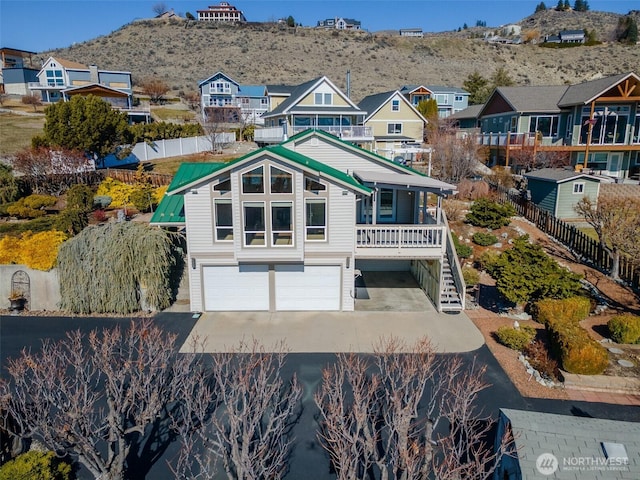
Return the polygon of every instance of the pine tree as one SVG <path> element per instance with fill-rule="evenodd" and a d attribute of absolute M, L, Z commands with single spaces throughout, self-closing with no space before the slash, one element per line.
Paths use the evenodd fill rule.
<path fill-rule="evenodd" d="M 559 11 L 563 11 L 565 8 L 565 4 L 563 0 L 558 0 L 558 5 L 557 3 L 556 10 Z"/>
<path fill-rule="evenodd" d="M 563 10 L 567 11 L 571 9 L 570 5 L 569 0 L 564 0 Z"/>
<path fill-rule="evenodd" d="M 535 13 L 537 13 L 541 11 L 545 11 L 548 9 L 543 1 L 536 6 Z"/>
<path fill-rule="evenodd" d="M 481 104 L 485 102 L 490 92 L 489 89 L 489 81 L 477 71 L 472 72 L 463 83 L 463 88 L 469 92 L 469 102 L 471 105 L 476 104 Z"/>

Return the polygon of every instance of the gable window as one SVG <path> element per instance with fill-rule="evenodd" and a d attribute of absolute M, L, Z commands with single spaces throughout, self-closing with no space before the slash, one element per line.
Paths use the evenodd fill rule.
<path fill-rule="evenodd" d="M 231 191 L 231 182 L 230 177 L 227 177 L 221 180 L 220 180 L 218 184 L 214 185 L 213 189 L 215 190 L 213 191 L 225 193 Z"/>
<path fill-rule="evenodd" d="M 210 86 L 211 92 L 218 93 L 231 93 L 231 85 L 229 82 L 219 81 L 215 81 L 210 84 Z"/>
<path fill-rule="evenodd" d="M 400 123 L 390 123 L 388 124 L 387 133 L 390 134 L 402 134 L 402 124 Z"/>
<path fill-rule="evenodd" d="M 270 166 L 270 189 L 271 193 L 292 193 L 292 174 L 278 168 L 274 166 Z"/>
<path fill-rule="evenodd" d="M 332 94 L 330 93 L 315 93 L 314 98 L 314 103 L 317 105 L 332 105 Z"/>
<path fill-rule="evenodd" d="M 582 194 L 584 193 L 584 189 L 585 183 L 583 182 L 576 182 L 574 183 L 573 184 L 573 193 L 576 194 Z"/>
<path fill-rule="evenodd" d="M 326 228 L 327 223 L 326 214 L 326 200 L 321 198 L 317 199 L 305 199 L 305 237 L 307 241 L 326 241 Z"/>
<path fill-rule="evenodd" d="M 264 202 L 244 202 L 243 205 L 244 227 L 244 234 L 245 246 L 265 246 L 265 207 Z"/>
<path fill-rule="evenodd" d="M 272 243 L 273 246 L 289 246 L 293 245 L 293 239 L 292 202 L 271 202 L 271 221 Z"/>
<path fill-rule="evenodd" d="M 215 221 L 216 241 L 233 241 L 232 205 L 231 200 L 214 200 L 215 212 Z"/>
<path fill-rule="evenodd" d="M 264 176 L 263 165 L 256 168 L 247 172 L 242 175 L 242 193 L 264 193 Z"/>
<path fill-rule="evenodd" d="M 49 86 L 64 86 L 64 82 L 62 72 L 62 70 L 46 70 L 47 84 Z"/>
<path fill-rule="evenodd" d="M 398 100 L 392 100 L 392 111 L 399 111 L 400 109 L 400 101 Z"/>
<path fill-rule="evenodd" d="M 325 191 L 326 190 L 326 186 L 325 185 L 310 177 L 305 176 L 304 180 L 305 182 L 305 190 L 315 192 L 321 191 Z"/>

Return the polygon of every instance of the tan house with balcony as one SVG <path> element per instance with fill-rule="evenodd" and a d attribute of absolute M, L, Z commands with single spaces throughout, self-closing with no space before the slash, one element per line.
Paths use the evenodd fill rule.
<path fill-rule="evenodd" d="M 254 138 L 255 142 L 262 146 L 281 142 L 292 136 L 309 129 L 315 129 L 325 131 L 342 139 L 360 145 L 370 144 L 374 140 L 371 128 L 364 125 L 367 112 L 362 110 L 325 76 L 323 76 L 294 87 L 287 87 L 267 86 L 267 95 L 271 100 L 271 109 L 262 116 L 264 120 L 264 128 L 255 131 Z"/>
<path fill-rule="evenodd" d="M 371 150 L 376 153 L 390 159 L 394 158 L 399 150 L 403 149 L 408 144 L 423 144 L 424 131 L 427 121 L 405 97 L 398 90 L 366 96 L 358 105 L 362 110 L 368 112 L 364 122 L 365 126 L 371 128 L 374 138 Z"/>
<path fill-rule="evenodd" d="M 424 301 L 433 303 L 439 311 L 458 311 L 464 309 L 464 283 L 442 204 L 442 197 L 456 193 L 455 186 L 430 178 L 320 130 L 308 129 L 277 145 L 269 146 L 227 163 L 182 164 L 151 220 L 152 225 L 184 229 L 186 235 L 191 311 L 353 311 L 356 303 L 356 279 L 371 272 L 402 271 L 414 277 L 419 288 L 425 292 Z"/>

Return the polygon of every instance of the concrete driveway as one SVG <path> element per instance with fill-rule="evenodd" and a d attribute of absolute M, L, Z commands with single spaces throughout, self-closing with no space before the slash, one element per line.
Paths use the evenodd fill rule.
<path fill-rule="evenodd" d="M 235 350 L 242 341 L 258 339 L 265 348 L 269 349 L 284 341 L 291 353 L 330 353 L 341 352 L 372 353 L 375 345 L 380 339 L 394 336 L 406 343 L 408 352 L 418 338 L 425 336 L 429 338 L 438 352 L 445 353 L 469 352 L 477 349 L 484 344 L 483 336 L 464 312 L 454 313 L 438 313 L 409 272 L 365 272 L 353 312 L 207 312 L 200 317 L 181 351 L 191 351 L 194 340 L 199 339 L 206 352 L 223 352 Z"/>
<path fill-rule="evenodd" d="M 237 312 L 205 313 L 200 317 L 180 351 L 191 351 L 194 339 L 200 340 L 206 352 L 230 352 L 243 341 L 251 341 L 254 337 L 269 350 L 283 340 L 291 353 L 324 353 L 343 352 L 372 353 L 374 344 L 381 338 L 395 336 L 410 345 L 423 336 L 429 337 L 438 352 L 445 353 L 470 352 L 485 344 L 482 335 L 464 312 L 453 314 L 440 314 L 434 311 L 410 312 L 385 312 L 358 311 L 354 312 Z"/>

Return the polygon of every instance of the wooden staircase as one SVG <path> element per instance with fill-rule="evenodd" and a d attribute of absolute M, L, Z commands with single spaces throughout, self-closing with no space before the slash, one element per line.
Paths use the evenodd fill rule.
<path fill-rule="evenodd" d="M 461 311 L 464 309 L 462 299 L 464 292 L 460 292 L 456 286 L 453 275 L 452 269 L 449 260 L 448 255 L 443 255 L 442 260 L 442 275 L 440 297 L 440 311 Z"/>

